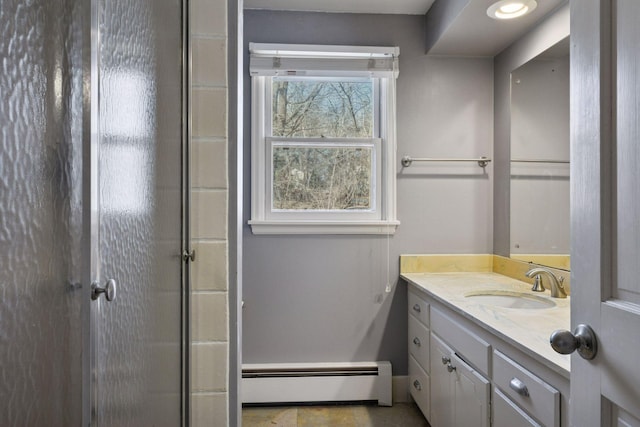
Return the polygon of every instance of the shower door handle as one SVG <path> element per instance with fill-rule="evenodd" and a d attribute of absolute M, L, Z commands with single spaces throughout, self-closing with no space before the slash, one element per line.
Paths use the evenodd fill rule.
<path fill-rule="evenodd" d="M 105 294 L 105 298 L 108 302 L 112 302 L 116 297 L 116 291 L 117 285 L 115 279 L 108 279 L 104 286 L 102 286 L 97 282 L 92 283 L 91 288 L 92 290 L 91 295 L 91 299 L 95 300 L 99 298 L 101 294 Z"/>

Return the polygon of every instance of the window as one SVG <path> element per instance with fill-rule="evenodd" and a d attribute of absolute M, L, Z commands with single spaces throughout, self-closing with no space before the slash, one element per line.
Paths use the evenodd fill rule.
<path fill-rule="evenodd" d="M 252 218 L 249 222 L 255 234 L 392 234 L 399 223 L 395 216 L 395 82 L 397 71 L 397 48 L 252 44 L 250 69 L 252 78 Z"/>

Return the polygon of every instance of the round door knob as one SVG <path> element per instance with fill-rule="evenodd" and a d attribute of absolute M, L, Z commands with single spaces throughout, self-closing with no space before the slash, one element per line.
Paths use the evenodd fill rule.
<path fill-rule="evenodd" d="M 117 287 L 115 279 L 108 279 L 104 286 L 100 286 L 99 283 L 95 282 L 91 285 L 92 290 L 92 294 L 91 299 L 95 300 L 99 298 L 101 294 L 105 294 L 105 299 L 109 302 L 113 301 L 116 297 L 116 289 Z"/>
<path fill-rule="evenodd" d="M 597 350 L 597 341 L 594 331 L 587 325 L 581 324 L 576 327 L 574 334 L 566 330 L 557 330 L 552 333 L 550 337 L 550 343 L 552 348 L 557 352 L 561 354 L 569 354 L 577 350 L 580 356 L 587 360 L 591 360 L 596 356 Z"/>

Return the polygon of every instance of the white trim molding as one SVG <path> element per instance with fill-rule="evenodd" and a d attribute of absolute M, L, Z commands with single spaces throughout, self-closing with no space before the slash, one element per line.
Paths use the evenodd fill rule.
<path fill-rule="evenodd" d="M 346 222 L 332 221 L 279 221 L 251 220 L 247 223 L 251 226 L 253 234 L 261 235 L 266 234 L 276 235 L 279 234 L 314 234 L 337 235 L 353 234 L 384 235 L 393 235 L 400 221 L 353 221 Z"/>

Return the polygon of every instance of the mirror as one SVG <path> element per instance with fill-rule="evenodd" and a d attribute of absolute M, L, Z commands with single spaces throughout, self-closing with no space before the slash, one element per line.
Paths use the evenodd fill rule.
<path fill-rule="evenodd" d="M 513 71 L 511 75 L 511 140 L 510 221 L 510 256 L 516 259 L 568 270 L 570 269 L 569 249 L 570 242 L 569 179 L 569 112 L 569 39 L 568 37 Z"/>

